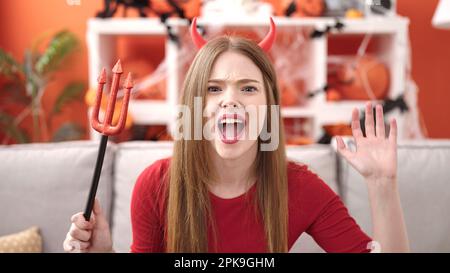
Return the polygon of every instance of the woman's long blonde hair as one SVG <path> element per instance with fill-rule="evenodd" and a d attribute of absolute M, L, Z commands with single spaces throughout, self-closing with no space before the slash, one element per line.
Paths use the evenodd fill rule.
<path fill-rule="evenodd" d="M 175 141 L 173 155 L 171 160 L 169 176 L 169 185 L 167 195 L 167 217 L 166 252 L 203 252 L 214 251 L 208 248 L 208 227 L 213 221 L 209 196 L 208 186 L 212 179 L 216 175 L 213 164 L 209 158 L 210 145 L 206 139 L 194 140 L 192 136 L 189 140 L 184 139 Z M 288 252 L 288 199 L 286 165 L 283 128 L 281 118 L 278 114 L 279 132 L 271 132 L 271 134 L 279 134 L 279 147 L 273 151 L 262 151 L 259 147 L 263 141 L 258 138 L 258 150 L 254 166 L 254 170 L 257 177 L 256 192 L 256 208 L 262 218 L 267 242 L 267 252 Z M 262 71 L 268 107 L 267 116 L 267 129 L 270 133 L 271 116 L 270 105 L 279 105 L 280 101 L 275 71 L 265 52 L 254 42 L 243 38 L 222 36 L 214 39 L 207 43 L 197 54 L 187 73 L 183 86 L 181 104 L 189 107 L 194 114 L 194 97 L 202 97 L 205 102 L 207 91 L 207 85 L 214 62 L 220 54 L 230 50 L 240 53 L 251 59 L 256 66 Z M 194 120 L 192 116 L 190 124 L 193 129 Z"/>

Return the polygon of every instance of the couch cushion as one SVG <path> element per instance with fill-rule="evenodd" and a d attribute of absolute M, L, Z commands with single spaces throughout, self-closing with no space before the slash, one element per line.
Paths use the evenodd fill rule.
<path fill-rule="evenodd" d="M 132 235 L 131 230 L 130 207 L 131 195 L 134 184 L 139 174 L 148 166 L 157 160 L 172 155 L 172 142 L 129 142 L 118 145 L 118 150 L 116 155 L 115 168 L 114 198 L 113 215 L 113 240 L 115 250 L 119 252 L 128 252 L 131 244 Z M 337 190 L 335 167 L 335 155 L 328 145 L 312 145 L 308 146 L 296 147 L 292 146 L 287 149 L 288 158 L 292 159 L 293 161 L 305 163 L 325 181 L 328 183 L 333 190 Z M 321 252 L 321 248 L 305 233 L 298 242 L 293 246 L 291 251 L 296 252 Z"/>
<path fill-rule="evenodd" d="M 0 146 L 0 190 L 0 217 L 2 222 L 0 226 L 0 236 L 18 232 L 32 226 L 39 227 L 43 240 L 43 252 L 63 252 L 63 242 L 70 226 L 70 217 L 74 214 L 84 210 L 89 191 L 97 155 L 98 143 L 87 141 L 76 141 L 50 144 L 32 144 L 5 146 Z M 112 188 L 113 145 L 108 145 L 97 195 L 106 214 L 109 216 Z"/>
<path fill-rule="evenodd" d="M 132 238 L 130 211 L 131 196 L 134 185 L 140 173 L 148 166 L 159 159 L 171 156 L 172 152 L 172 142 L 163 142 L 137 141 L 135 142 L 129 142 L 118 145 L 118 149 L 116 154 L 114 170 L 115 175 L 114 180 L 114 199 L 113 206 L 112 229 L 114 249 L 118 252 L 129 252 Z"/>
<path fill-rule="evenodd" d="M 339 192 L 337 181 L 336 162 L 336 153 L 331 149 L 329 145 L 319 144 L 314 145 L 298 146 L 287 146 L 286 152 L 287 154 L 287 158 L 290 160 L 301 163 L 306 164 L 312 172 L 316 173 L 331 189 L 337 193 Z"/>
<path fill-rule="evenodd" d="M 450 173 L 449 169 L 450 155 L 450 140 L 427 140 L 425 141 L 401 141 L 398 146 L 398 179 L 402 205 L 412 252 L 450 252 L 450 223 L 448 210 L 450 206 Z M 363 230 L 372 235 L 372 226 L 367 187 L 361 175 L 354 170 L 345 160 L 339 159 L 344 200 L 349 210 Z M 347 138 L 345 143 L 352 145 L 352 140 Z"/>

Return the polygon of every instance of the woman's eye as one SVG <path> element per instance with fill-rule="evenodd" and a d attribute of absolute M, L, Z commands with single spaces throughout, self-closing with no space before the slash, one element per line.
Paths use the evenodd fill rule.
<path fill-rule="evenodd" d="M 243 88 L 242 91 L 247 92 L 253 92 L 257 91 L 257 88 L 252 86 L 247 86 Z"/>
<path fill-rule="evenodd" d="M 209 86 L 208 88 L 208 92 L 214 93 L 215 92 L 219 92 L 220 90 L 220 88 L 216 86 Z"/>

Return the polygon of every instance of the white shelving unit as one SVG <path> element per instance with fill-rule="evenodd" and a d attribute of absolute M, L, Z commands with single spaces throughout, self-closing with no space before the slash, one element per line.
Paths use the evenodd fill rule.
<path fill-rule="evenodd" d="M 363 35 L 368 33 L 381 37 L 381 46 L 378 53 L 386 61 L 390 72 L 390 86 L 388 97 L 395 98 L 405 90 L 407 55 L 408 28 L 409 22 L 407 18 L 395 16 L 396 17 L 373 17 L 361 19 L 340 19 L 345 27 L 340 31 L 333 31 L 322 37 L 309 40 L 307 47 L 310 52 L 307 64 L 312 76 L 306 83 L 307 90 L 316 90 L 323 87 L 327 80 L 328 38 L 334 35 Z M 98 74 L 102 67 L 111 68 L 116 60 L 116 38 L 121 35 L 133 35 L 166 36 L 166 28 L 155 18 L 116 18 L 112 19 L 89 19 L 88 24 L 87 36 L 89 59 L 89 83 L 91 87 L 95 87 Z M 179 58 L 180 50 L 176 44 L 166 39 L 165 48 L 168 76 L 166 101 L 130 101 L 129 110 L 136 124 L 166 124 L 171 128 L 175 119 L 174 109 L 177 104 L 181 85 L 179 66 Z M 313 135 L 316 140 L 322 135 L 322 125 L 327 124 L 350 121 L 352 109 L 356 107 L 362 109 L 365 101 L 350 101 L 328 102 L 325 93 L 321 92 L 309 100 L 306 105 L 297 107 L 282 107 L 282 115 L 286 117 L 297 118 L 305 117 L 313 120 Z M 335 24 L 335 18 L 296 18 L 274 17 L 275 22 L 279 31 L 287 28 L 308 28 L 322 30 Z M 268 27 L 268 20 L 259 20 L 247 19 L 236 21 L 206 20 L 199 18 L 198 24 L 206 27 L 213 26 L 248 28 L 262 27 L 265 31 Z M 175 33 L 186 33 L 189 27 L 184 21 L 174 18 L 168 21 Z M 397 113 L 397 118 L 399 125 L 399 138 L 402 138 L 402 117 Z M 97 138 L 97 134 L 91 132 L 91 138 Z"/>

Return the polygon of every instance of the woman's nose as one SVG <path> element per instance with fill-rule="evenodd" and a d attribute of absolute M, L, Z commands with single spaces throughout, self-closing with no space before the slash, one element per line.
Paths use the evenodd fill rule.
<path fill-rule="evenodd" d="M 223 94 L 222 100 L 221 101 L 220 106 L 224 108 L 227 107 L 233 108 L 234 107 L 239 107 L 240 105 L 239 100 L 237 97 L 237 92 L 232 88 L 227 88 L 227 89 Z"/>

